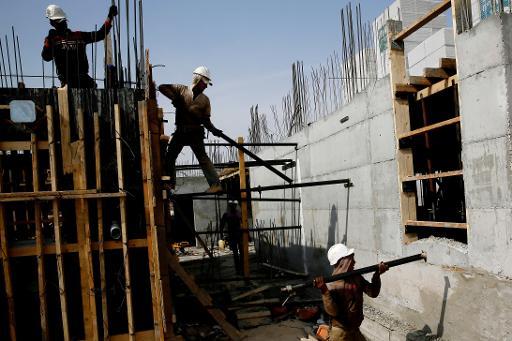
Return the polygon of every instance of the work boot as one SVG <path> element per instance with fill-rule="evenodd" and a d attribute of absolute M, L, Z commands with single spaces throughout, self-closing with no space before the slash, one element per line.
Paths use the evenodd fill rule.
<path fill-rule="evenodd" d="M 212 184 L 206 191 L 206 193 L 219 193 L 223 192 L 223 190 L 222 186 L 220 182 L 219 182 Z"/>

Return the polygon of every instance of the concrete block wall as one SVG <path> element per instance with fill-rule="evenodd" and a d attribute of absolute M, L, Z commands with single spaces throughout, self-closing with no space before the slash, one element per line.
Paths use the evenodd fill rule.
<path fill-rule="evenodd" d="M 385 25 L 388 20 L 402 21 L 404 29 L 409 26 L 439 3 L 439 0 L 396 0 L 377 17 L 374 21 L 376 32 L 385 31 Z M 404 45 L 406 54 L 417 46 L 426 39 L 434 34 L 439 30 L 445 28 L 447 24 L 447 19 L 446 14 L 442 14 L 428 23 L 414 33 L 404 41 Z M 377 75 L 379 79 L 389 74 L 389 66 L 387 60 L 387 48 L 384 50 L 379 50 L 379 44 L 377 44 Z"/>
<path fill-rule="evenodd" d="M 453 32 L 452 28 L 443 28 L 419 44 L 407 54 L 407 58 L 409 69 L 409 75 L 416 76 L 422 76 L 424 68 L 431 67 L 439 67 L 439 60 L 442 58 L 455 58 L 455 48 Z"/>

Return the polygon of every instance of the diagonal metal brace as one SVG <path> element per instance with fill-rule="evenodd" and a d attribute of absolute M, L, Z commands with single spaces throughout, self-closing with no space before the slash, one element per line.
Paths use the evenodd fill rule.
<path fill-rule="evenodd" d="M 243 146 L 244 145 L 239 144 L 235 141 L 223 133 L 220 133 L 219 136 L 220 137 L 227 141 L 230 145 L 239 149 L 262 165 L 289 183 L 293 183 L 293 180 L 275 168 L 267 162 L 256 155 Z"/>

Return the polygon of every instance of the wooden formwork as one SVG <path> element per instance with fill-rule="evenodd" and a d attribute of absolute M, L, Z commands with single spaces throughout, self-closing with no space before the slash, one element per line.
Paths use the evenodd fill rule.
<path fill-rule="evenodd" d="M 5 89 L 0 98 L 0 162 L 0 255 L 2 267 L 0 279 L 0 340 L 68 340 L 75 339 L 98 340 L 160 340 L 173 338 L 170 310 L 167 268 L 160 263 L 165 250 L 159 249 L 166 240 L 157 233 L 162 214 L 156 200 L 162 200 L 155 187 L 153 160 L 159 160 L 159 149 L 151 147 L 151 117 L 160 123 L 156 101 L 144 100 L 144 94 L 136 90 L 63 90 L 23 89 Z M 38 114 L 34 123 L 16 124 L 9 121 L 9 102 L 15 99 L 33 100 Z M 119 228 L 119 238 L 110 232 Z"/>

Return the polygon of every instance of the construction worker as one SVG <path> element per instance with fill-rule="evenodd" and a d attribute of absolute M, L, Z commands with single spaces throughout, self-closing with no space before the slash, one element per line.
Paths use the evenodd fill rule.
<path fill-rule="evenodd" d="M 241 240 L 242 236 L 241 227 L 241 214 L 236 201 L 230 200 L 226 211 L 223 215 L 221 219 L 220 226 L 220 235 L 223 236 L 224 229 L 227 225 L 227 237 L 230 249 L 233 253 L 235 267 L 237 274 L 241 274 L 242 270 L 241 265 L 242 265 L 241 252 Z"/>
<path fill-rule="evenodd" d="M 389 267 L 385 263 L 381 262 L 370 283 L 360 275 L 355 275 L 346 279 L 326 284 L 323 277 L 317 277 L 314 282 L 316 287 L 321 290 L 324 309 L 331 319 L 331 328 L 329 332 L 329 341 L 361 341 L 366 340 L 360 331 L 359 328 L 364 318 L 363 311 L 363 292 L 373 298 L 377 297 L 380 291 L 381 285 L 380 275 L 387 271 Z M 333 275 L 353 271 L 356 263 L 354 259 L 354 249 L 349 249 L 345 244 L 335 244 L 328 251 L 327 255 L 330 265 L 334 267 Z"/>
<path fill-rule="evenodd" d="M 89 65 L 86 53 L 86 45 L 103 40 L 110 31 L 113 19 L 118 13 L 117 7 L 114 5 L 110 7 L 107 18 L 102 27 L 97 32 L 90 32 L 72 31 L 68 28 L 67 17 L 64 11 L 58 5 L 49 5 L 46 10 L 46 16 L 50 21 L 50 25 L 55 28 L 49 31 L 48 35 L 45 39 L 42 54 L 42 59 L 48 62 L 54 60 L 59 80 L 61 81 L 61 87 L 67 85 L 71 88 L 96 88 L 96 82 L 88 75 L 89 69 Z"/>
<path fill-rule="evenodd" d="M 205 136 L 204 128 L 207 128 L 214 136 L 219 136 L 222 132 L 213 125 L 210 119 L 211 113 L 211 108 L 209 99 L 203 92 L 208 86 L 212 84 L 209 70 L 204 66 L 200 66 L 193 71 L 192 83 L 190 87 L 185 85 L 177 84 L 163 84 L 158 87 L 159 91 L 171 100 L 176 110 L 175 122 L 176 128 L 168 144 L 166 152 L 166 165 L 168 169 L 170 177 L 170 191 L 174 190 L 176 182 L 176 174 L 175 163 L 178 156 L 184 146 L 190 146 L 195 155 L 210 186 L 207 192 L 214 193 L 221 192 L 222 188 L 216 171 L 211 161 L 206 153 L 203 140 Z"/>

